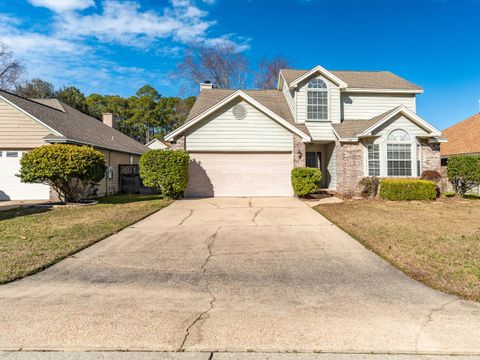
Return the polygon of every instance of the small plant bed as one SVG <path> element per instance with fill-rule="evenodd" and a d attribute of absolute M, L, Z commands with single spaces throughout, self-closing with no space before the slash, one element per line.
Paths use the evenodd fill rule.
<path fill-rule="evenodd" d="M 439 290 L 458 295 L 471 300 L 480 301 L 480 226 L 478 222 L 480 215 L 480 202 L 456 198 L 441 198 L 436 201 L 427 201 L 396 202 L 376 200 L 347 201 L 343 203 L 319 205 L 314 208 L 331 221 L 350 234 L 364 245 L 413 278 Z"/>
<path fill-rule="evenodd" d="M 50 209 L 37 207 L 21 208 L 0 212 L 0 283 L 9 282 L 39 271 L 61 260 L 66 257 L 83 249 L 167 206 L 171 202 L 158 195 L 117 195 L 100 199 L 97 205 L 73 207 L 64 206 Z"/>

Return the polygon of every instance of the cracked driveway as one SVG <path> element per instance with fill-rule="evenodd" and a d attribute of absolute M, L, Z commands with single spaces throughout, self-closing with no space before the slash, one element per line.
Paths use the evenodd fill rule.
<path fill-rule="evenodd" d="M 34 276 L 0 287 L 0 349 L 114 350 L 219 351 L 278 351 L 470 353 L 480 353 L 480 304 L 468 302 L 430 289 L 409 278 L 366 249 L 303 203 L 293 198 L 233 198 L 178 201 L 146 219 Z"/>

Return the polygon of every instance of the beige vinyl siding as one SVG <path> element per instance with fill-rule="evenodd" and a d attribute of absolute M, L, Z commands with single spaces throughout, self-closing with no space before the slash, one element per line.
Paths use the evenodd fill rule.
<path fill-rule="evenodd" d="M 293 139 L 291 132 L 257 109 L 244 101 L 239 102 L 246 108 L 247 114 L 244 119 L 238 120 L 233 116 L 232 109 L 237 103 L 229 105 L 211 115 L 204 120 L 186 135 L 186 149 L 189 151 L 228 151 L 232 152 L 277 151 L 291 151 L 293 147 Z"/>
<path fill-rule="evenodd" d="M 294 116 L 295 118 L 295 102 L 294 95 L 295 97 L 295 92 L 290 91 L 288 87 L 288 84 L 284 83 L 283 86 L 282 91 L 284 96 L 286 100 L 293 117 Z"/>
<path fill-rule="evenodd" d="M 332 127 L 330 122 L 326 121 L 306 121 L 306 125 L 309 131 L 313 141 L 330 140 L 334 140 L 335 138 Z"/>
<path fill-rule="evenodd" d="M 108 195 L 115 194 L 119 192 L 119 165 L 130 164 L 130 154 L 120 152 L 100 150 L 105 157 L 106 165 L 111 167 L 113 171 L 113 175 L 111 179 L 108 179 L 108 183 L 105 177 L 100 181 L 99 186 L 98 196 L 103 196 Z M 138 164 L 139 160 L 139 156 L 133 154 L 133 164 Z"/>
<path fill-rule="evenodd" d="M 414 112 L 416 112 L 416 104 L 415 95 L 409 94 L 363 94 L 344 93 L 341 98 L 342 110 L 342 120 L 369 119 L 401 105 L 405 106 Z"/>
<path fill-rule="evenodd" d="M 45 144 L 44 137 L 52 132 L 22 112 L 0 98 L 0 148 L 8 148 L 25 149 L 37 147 Z"/>
<path fill-rule="evenodd" d="M 329 80 L 322 76 L 318 76 L 317 78 L 322 80 L 326 83 L 328 88 L 329 104 L 328 108 L 329 114 L 329 120 L 333 123 L 340 123 L 340 118 L 341 113 L 340 108 L 340 91 L 338 87 L 333 83 Z M 307 88 L 308 82 L 315 78 L 311 78 L 299 84 L 299 87 L 295 95 L 296 97 L 296 118 L 297 122 L 301 123 L 308 122 L 319 122 L 317 121 L 307 121 Z"/>
<path fill-rule="evenodd" d="M 373 135 L 377 136 L 381 136 L 382 138 L 386 138 L 391 131 L 395 129 L 402 129 L 408 132 L 412 137 L 421 136 L 427 136 L 429 133 L 424 129 L 420 127 L 416 124 L 401 114 L 396 116 L 392 119 L 388 121 L 373 132 Z"/>

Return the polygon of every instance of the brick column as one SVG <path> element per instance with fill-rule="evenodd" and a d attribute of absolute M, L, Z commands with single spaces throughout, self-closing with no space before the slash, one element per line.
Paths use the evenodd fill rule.
<path fill-rule="evenodd" d="M 183 136 L 177 139 L 176 139 L 174 144 L 172 144 L 171 149 L 174 150 L 185 150 L 185 137 Z"/>
<path fill-rule="evenodd" d="M 293 137 L 293 163 L 294 167 L 305 167 L 306 165 L 306 145 L 298 135 L 294 134 Z"/>
<path fill-rule="evenodd" d="M 429 143 L 428 140 L 423 140 L 420 142 L 421 148 L 421 168 L 422 172 L 426 170 L 432 170 L 441 171 L 441 159 L 440 148 L 439 144 L 433 143 Z"/>
<path fill-rule="evenodd" d="M 359 193 L 359 188 L 358 183 L 364 175 L 363 158 L 363 148 L 362 144 L 358 142 L 340 143 L 337 140 L 336 145 L 336 154 L 337 176 L 337 190 L 340 194 L 349 195 L 355 195 Z"/>

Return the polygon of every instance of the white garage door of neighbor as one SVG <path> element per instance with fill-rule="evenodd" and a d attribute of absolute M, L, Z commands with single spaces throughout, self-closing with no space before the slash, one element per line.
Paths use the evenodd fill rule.
<path fill-rule="evenodd" d="M 22 151 L 14 150 L 7 151 L 0 151 L 0 200 L 49 200 L 49 187 L 42 184 L 26 184 L 21 182 L 19 177 L 15 175 L 19 173 L 20 167 L 20 160 L 22 155 Z"/>
<path fill-rule="evenodd" d="M 189 180 L 189 185 L 186 192 L 187 196 L 207 197 L 260 196 L 293 196 L 290 178 L 292 166 L 292 153 L 190 153 Z"/>

